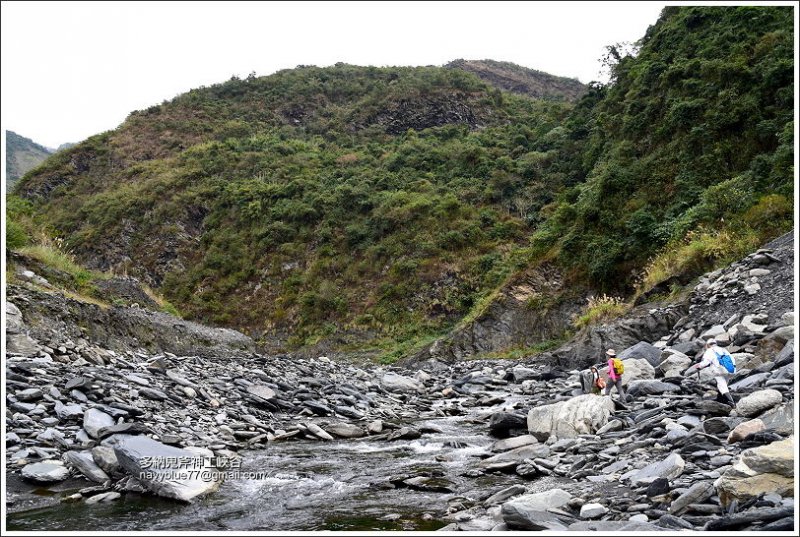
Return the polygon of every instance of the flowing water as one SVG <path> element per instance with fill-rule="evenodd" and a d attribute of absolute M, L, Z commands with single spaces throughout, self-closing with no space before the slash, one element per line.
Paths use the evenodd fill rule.
<path fill-rule="evenodd" d="M 461 475 L 476 464 L 493 440 L 486 433 L 485 426 L 475 425 L 464 416 L 419 421 L 415 426 L 435 428 L 441 432 L 425 434 L 418 440 L 389 442 L 360 439 L 331 442 L 299 441 L 272 444 L 265 450 L 243 452 L 242 472 L 265 472 L 261 479 L 229 479 L 215 493 L 190 505 L 130 493 L 109 504 L 58 503 L 8 515 L 8 529 L 13 530 L 295 530 L 435 530 L 448 524 L 444 519 L 449 500 L 462 495 L 481 496 L 515 483 L 523 483 L 538 491 L 550 488 L 557 480 L 523 481 L 516 475 L 494 474 L 474 478 Z M 392 475 L 441 472 L 455 490 L 443 493 L 379 486 Z M 76 490 L 63 490 L 59 495 L 66 496 Z"/>

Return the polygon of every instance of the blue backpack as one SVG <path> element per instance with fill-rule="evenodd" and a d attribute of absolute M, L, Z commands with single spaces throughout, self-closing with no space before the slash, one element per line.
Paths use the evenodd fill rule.
<path fill-rule="evenodd" d="M 731 355 L 724 350 L 722 356 L 715 351 L 714 352 L 720 365 L 721 365 L 731 374 L 735 372 L 735 366 L 732 359 Z"/>

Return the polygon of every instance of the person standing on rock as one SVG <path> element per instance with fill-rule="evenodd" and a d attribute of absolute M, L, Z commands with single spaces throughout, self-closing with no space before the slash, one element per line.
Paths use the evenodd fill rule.
<path fill-rule="evenodd" d="M 696 371 L 710 367 L 715 380 L 720 397 L 726 401 L 729 405 L 735 408 L 736 404 L 728 388 L 727 382 L 730 372 L 720 362 L 720 357 L 727 355 L 734 364 L 733 359 L 726 349 L 719 347 L 715 338 L 707 339 L 706 349 L 700 362 L 691 366 L 684 372 L 684 376 L 688 376 Z"/>
<path fill-rule="evenodd" d="M 609 379 L 605 387 L 604 395 L 609 395 L 611 391 L 612 386 L 616 386 L 621 402 L 626 402 L 626 395 L 624 392 L 622 385 L 622 371 L 618 370 L 618 366 L 615 362 L 622 362 L 616 358 L 616 353 L 614 349 L 608 349 L 606 352 L 608 368 L 607 374 Z"/>

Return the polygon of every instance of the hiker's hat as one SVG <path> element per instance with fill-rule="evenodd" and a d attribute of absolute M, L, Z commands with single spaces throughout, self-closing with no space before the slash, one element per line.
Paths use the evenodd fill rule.
<path fill-rule="evenodd" d="M 608 349 L 606 352 L 607 355 L 610 356 L 615 357 L 616 355 L 616 351 L 613 349 Z"/>
<path fill-rule="evenodd" d="M 706 341 L 706 344 L 710 346 L 718 344 L 715 338 L 711 338 Z"/>

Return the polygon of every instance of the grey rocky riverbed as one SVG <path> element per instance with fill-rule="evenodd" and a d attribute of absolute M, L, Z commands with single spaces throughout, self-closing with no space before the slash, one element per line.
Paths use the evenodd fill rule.
<path fill-rule="evenodd" d="M 339 359 L 260 355 L 232 331 L 220 332 L 220 345 L 206 345 L 215 332 L 175 327 L 178 353 L 169 352 L 169 324 L 159 317 L 158 343 L 138 347 L 147 319 L 134 311 L 137 340 L 118 326 L 99 329 L 90 322 L 120 323 L 126 312 L 89 316 L 84 307 L 24 286 L 9 287 L 6 364 L 6 455 L 8 528 L 33 530 L 80 529 L 208 529 L 265 530 L 299 529 L 592 530 L 624 531 L 729 530 L 791 530 L 794 525 L 794 312 L 784 273 L 793 273 L 791 241 L 783 241 L 702 279 L 678 310 L 685 314 L 657 337 L 621 348 L 631 401 L 585 393 L 587 361 L 546 360 L 540 355 L 517 361 L 422 361 L 410 368 L 354 363 Z M 736 409 L 715 400 L 714 382 L 702 375 L 685 378 L 681 373 L 702 354 L 702 340 L 713 335 L 736 356 L 737 370 L 730 382 Z M 146 457 L 199 457 L 204 478 L 160 479 L 145 473 Z M 245 479 L 235 470 L 262 473 Z M 613 329 L 606 329 L 601 338 L 614 338 Z M 54 322 L 59 310 L 72 314 Z"/>

